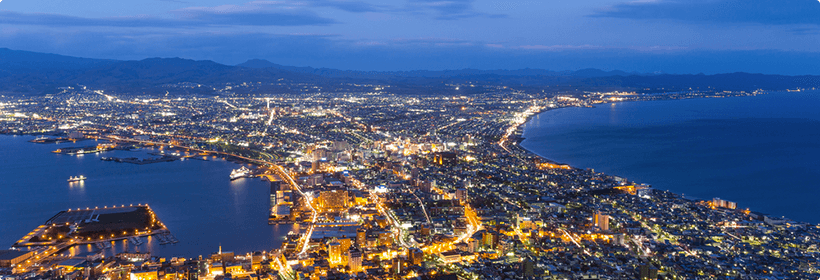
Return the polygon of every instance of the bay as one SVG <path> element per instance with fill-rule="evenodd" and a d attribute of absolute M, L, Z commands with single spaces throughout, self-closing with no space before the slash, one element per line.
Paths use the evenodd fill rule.
<path fill-rule="evenodd" d="M 522 146 L 548 159 L 582 168 L 592 168 L 597 171 L 652 185 L 657 189 L 668 190 L 698 199 L 717 197 L 737 202 L 739 207 L 805 222 L 820 223 L 820 203 L 816 202 L 820 194 L 820 92 L 773 93 L 747 97 L 711 98 L 602 104 L 594 108 L 564 108 L 543 112 L 525 123 Z"/>
<path fill-rule="evenodd" d="M 148 204 L 180 243 L 161 245 L 151 239 L 140 248 L 141 252 L 150 252 L 154 255 L 166 257 L 178 256 L 191 257 L 204 256 L 217 251 L 220 244 L 225 251 L 241 253 L 279 248 L 286 234 L 294 228 L 290 225 L 268 225 L 269 203 L 269 183 L 258 179 L 239 179 L 231 182 L 229 175 L 232 169 L 239 168 L 239 164 L 211 157 L 207 161 L 190 159 L 179 161 L 141 165 L 101 161 L 99 157 L 154 157 L 147 154 L 159 150 L 116 151 L 78 156 L 56 154 L 51 152 L 61 147 L 74 147 L 94 145 L 95 141 L 81 141 L 76 143 L 44 144 L 28 143 L 34 137 L 2 135 L 0 142 L 0 243 L 9 246 L 60 211 L 79 208 L 137 204 Z M 79 174 L 89 178 L 82 183 L 69 184 L 66 179 Z M 119 243 L 112 247 L 124 249 Z M 79 248 L 71 253 L 84 251 Z"/>

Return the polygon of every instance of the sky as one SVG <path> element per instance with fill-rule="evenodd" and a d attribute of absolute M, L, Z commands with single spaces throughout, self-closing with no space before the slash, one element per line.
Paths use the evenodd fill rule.
<path fill-rule="evenodd" d="M 157 57 L 179 57 L 234 65 L 250 59 L 265 59 L 278 64 L 360 70 L 514 69 L 531 68 L 554 70 L 576 70 L 590 68 L 647 73 L 707 73 L 746 72 L 795 75 L 820 74 L 820 1 L 810 0 L 509 0 L 286 0 L 264 1 L 232 0 L 153 0 L 131 1 L 91 0 L 0 0 L 0 47 L 84 57 L 129 60 Z"/>

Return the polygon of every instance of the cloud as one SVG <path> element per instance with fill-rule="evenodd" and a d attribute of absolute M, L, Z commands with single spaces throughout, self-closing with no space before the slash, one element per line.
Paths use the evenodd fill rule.
<path fill-rule="evenodd" d="M 390 10 L 389 6 L 374 5 L 366 2 L 360 1 L 332 0 L 307 0 L 305 3 L 313 7 L 327 7 L 334 8 L 348 12 L 356 13 L 373 12 L 385 12 Z"/>
<path fill-rule="evenodd" d="M 212 7 L 190 7 L 172 11 L 172 13 L 178 15 L 183 21 L 201 22 L 216 25 L 237 25 L 260 26 L 293 26 L 316 25 L 326 25 L 337 23 L 335 20 L 321 17 L 313 12 L 288 2 L 274 1 L 254 1 L 239 5 L 224 5 Z"/>
<path fill-rule="evenodd" d="M 634 71 L 646 73 L 660 71 L 671 73 L 723 73 L 736 71 L 787 74 L 820 74 L 820 52 L 800 52 L 756 50 L 745 51 L 729 50 L 704 51 L 700 50 L 642 51 L 635 48 L 604 46 L 585 47 L 568 45 L 539 48 L 501 47 L 497 44 L 445 39 L 410 39 L 376 42 L 349 40 L 339 36 L 324 34 L 277 34 L 229 32 L 198 32 L 194 30 L 155 33 L 148 29 L 133 31 L 115 29 L 111 31 L 93 31 L 77 28 L 69 33 L 47 28 L 41 31 L 1 29 L 0 34 L 0 47 L 84 57 L 139 60 L 150 57 L 179 57 L 201 60 L 209 60 L 234 65 L 256 57 L 284 65 L 305 66 L 363 70 L 436 70 L 469 68 L 478 69 L 513 69 L 534 68 L 554 70 L 575 70 L 587 68 Z"/>
<path fill-rule="evenodd" d="M 407 11 L 412 12 L 419 12 L 423 13 L 428 12 L 432 12 L 435 19 L 442 20 L 453 20 L 478 17 L 491 18 L 502 18 L 507 16 L 504 14 L 496 14 L 481 12 L 474 9 L 473 4 L 474 0 L 409 0 Z"/>
<path fill-rule="evenodd" d="M 820 25 L 820 4 L 813 0 L 779 0 L 775 1 L 767 0 L 643 0 L 618 4 L 600 9 L 590 16 L 597 17 L 649 20 L 667 19 L 693 23 L 734 23 L 772 25 Z"/>
<path fill-rule="evenodd" d="M 123 27 L 158 27 L 180 25 L 179 21 L 150 17 L 139 17 L 141 16 L 125 17 L 91 18 L 86 18 L 53 14 L 32 13 L 26 14 L 8 11 L 0 11 L 0 24 L 29 25 L 37 25 L 63 27 L 68 26 L 100 26 Z"/>
<path fill-rule="evenodd" d="M 328 25 L 338 23 L 334 20 L 322 17 L 313 12 L 301 7 L 289 5 L 282 5 L 277 2 L 266 1 L 252 2 L 243 5 L 226 5 L 214 7 L 190 7 L 170 12 L 173 17 L 141 16 L 90 18 L 54 14 L 32 13 L 20 13 L 9 11 L 0 11 L 0 24 L 25 25 L 34 25 L 56 27 L 147 27 L 172 28 L 207 26 L 317 26 Z"/>

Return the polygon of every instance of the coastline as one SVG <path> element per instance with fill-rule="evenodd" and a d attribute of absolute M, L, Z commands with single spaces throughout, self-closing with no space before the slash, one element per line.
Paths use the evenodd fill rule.
<path fill-rule="evenodd" d="M 543 162 L 567 166 L 577 170 L 594 170 L 595 166 L 591 166 L 582 168 L 575 165 L 562 162 L 558 160 L 552 159 L 547 155 L 543 155 L 522 145 L 522 142 L 527 139 L 524 135 L 527 130 L 527 126 L 532 124 L 533 118 L 549 111 L 574 107 L 598 107 L 596 106 L 563 106 L 555 108 L 547 108 L 527 117 L 526 121 L 519 125 L 511 136 L 509 147 L 517 146 L 525 155 L 537 158 Z M 739 97 L 748 97 L 755 96 L 759 94 L 782 93 L 788 93 L 785 91 L 771 91 L 763 93 L 757 93 L 753 95 L 721 96 L 709 96 L 686 98 L 651 100 L 632 100 L 602 103 L 596 105 L 616 103 L 621 103 L 641 101 L 666 101 L 691 99 L 714 98 Z M 711 200 L 695 196 L 687 195 L 682 192 L 655 188 L 652 184 L 655 182 L 645 182 L 657 191 L 662 191 L 679 196 L 681 198 L 695 203 L 700 202 L 708 202 Z M 747 211 L 751 211 L 759 215 L 779 219 L 783 219 L 794 222 L 815 225 L 820 225 L 820 223 L 814 222 L 807 222 L 800 219 L 791 219 L 788 214 L 784 215 L 776 214 L 765 214 L 757 211 L 751 207 L 742 207 Z M 630 182 L 636 183 L 628 177 L 624 177 L 610 172 L 603 172 L 593 171 L 606 176 L 613 176 L 625 179 Z M 709 196 L 719 197 L 723 196 L 716 194 Z M 741 208 L 736 209 L 741 211 Z"/>
<path fill-rule="evenodd" d="M 276 234 L 283 236 L 291 229 L 291 225 L 269 225 L 265 222 L 268 216 L 268 200 L 250 199 L 256 197 L 267 197 L 269 183 L 261 179 L 229 180 L 228 173 L 242 162 L 218 155 L 216 160 L 178 161 L 165 164 L 134 165 L 105 162 L 94 155 L 74 156 L 58 155 L 50 152 L 55 145 L 38 145 L 28 142 L 34 135 L 1 135 L 18 138 L 5 143 L 11 147 L 36 147 L 22 153 L 16 152 L 17 157 L 29 159 L 23 166 L 49 167 L 47 174 L 35 176 L 34 191 L 61 194 L 47 196 L 45 203 L 50 207 L 38 207 L 37 202 L 30 200 L 15 201 L 20 207 L 4 213 L 19 221 L 3 235 L 10 245 L 60 210 L 110 205 L 149 204 L 157 211 L 157 215 L 181 242 L 177 244 L 162 245 L 157 238 L 150 239 L 142 238 L 141 250 L 163 257 L 194 256 L 208 253 L 220 243 L 227 248 L 243 253 L 278 248 L 281 242 Z M 25 193 L 33 190 L 22 190 L 23 183 L 33 176 L 17 176 L 8 183 L 10 194 L 15 195 L 14 191 Z M 77 176 L 78 172 L 89 177 L 84 184 L 66 185 L 63 174 Z M 228 213 L 240 213 L 243 215 L 213 214 L 200 211 L 209 207 L 217 207 Z M 207 230 L 222 225 L 228 225 L 229 230 L 213 231 Z M 117 241 L 114 247 L 117 251 L 125 249 L 123 242 Z M 84 247 L 71 252 L 86 252 Z M 200 172 L 204 167 L 211 172 Z M 260 220 L 259 224 L 246 221 Z"/>

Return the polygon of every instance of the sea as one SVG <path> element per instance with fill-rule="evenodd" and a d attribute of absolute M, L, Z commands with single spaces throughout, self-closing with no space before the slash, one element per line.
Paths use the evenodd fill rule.
<path fill-rule="evenodd" d="M 591 168 L 596 171 L 651 185 L 656 189 L 673 191 L 692 199 L 711 199 L 716 197 L 735 202 L 740 208 L 803 222 L 820 223 L 820 91 L 805 91 L 801 92 L 778 92 L 752 96 L 633 102 L 602 104 L 592 108 L 569 107 L 545 111 L 533 117 L 524 127 L 522 147 L 548 159 L 581 168 Z"/>
<path fill-rule="evenodd" d="M 160 245 L 156 238 L 144 238 L 141 246 L 130 245 L 126 248 L 125 242 L 116 242 L 104 250 L 109 255 L 123 251 L 148 253 L 163 257 L 206 257 L 220 248 L 240 254 L 279 248 L 287 233 L 299 229 L 292 225 L 268 225 L 270 183 L 257 178 L 244 178 L 231 181 L 229 175 L 233 169 L 240 168 L 240 164 L 213 157 L 141 165 L 103 161 L 100 157 L 141 158 L 157 157 L 149 154 L 159 152 L 158 148 L 145 148 L 129 151 L 118 150 L 96 154 L 70 155 L 51 153 L 58 148 L 91 146 L 96 144 L 93 139 L 74 143 L 46 144 L 29 143 L 35 137 L 0 135 L 0 232 L 0 247 L 8 247 L 59 212 L 69 209 L 148 204 L 179 242 L 175 244 Z M 76 247 L 66 253 L 79 254 L 97 250 L 96 246 L 85 245 Z M 68 183 L 68 177 L 83 175 L 89 178 L 81 183 Z"/>

